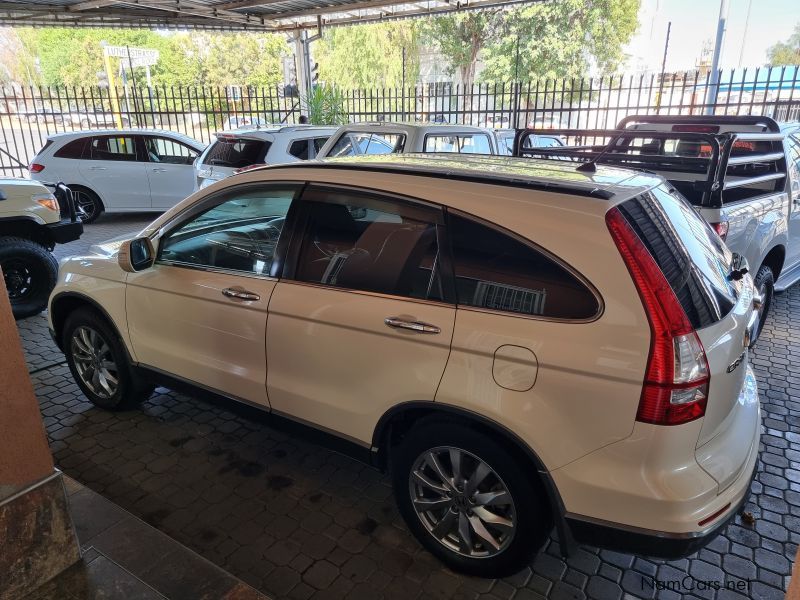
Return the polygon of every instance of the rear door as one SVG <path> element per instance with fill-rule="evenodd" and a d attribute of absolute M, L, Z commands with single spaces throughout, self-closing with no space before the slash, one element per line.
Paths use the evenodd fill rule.
<path fill-rule="evenodd" d="M 161 136 L 142 136 L 144 147 L 143 149 L 148 161 L 147 168 L 148 179 L 150 184 L 152 207 L 156 209 L 167 209 L 184 199 L 194 191 L 194 172 L 193 163 L 199 154 L 197 150 L 173 139 Z"/>
<path fill-rule="evenodd" d="M 79 161 L 79 170 L 87 185 L 100 196 L 106 210 L 135 209 L 148 209 L 152 207 L 150 187 L 146 169 L 146 160 L 137 146 L 137 135 L 112 135 L 94 136 L 90 139 L 88 147 L 84 152 L 84 160 Z"/>

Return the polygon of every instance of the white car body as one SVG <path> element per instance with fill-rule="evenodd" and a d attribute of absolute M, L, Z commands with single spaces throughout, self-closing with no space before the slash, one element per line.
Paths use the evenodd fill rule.
<path fill-rule="evenodd" d="M 455 449 L 447 433 L 455 423 L 472 423 L 470 436 L 483 435 L 483 442 L 466 449 L 478 458 L 488 444 L 507 444 L 513 456 L 488 467 L 542 486 L 537 497 L 517 497 L 501 518 L 491 511 L 473 512 L 444 498 L 430 502 L 467 514 L 478 538 L 489 540 L 474 516 L 487 521 L 498 547 L 540 543 L 542 538 L 507 537 L 517 516 L 528 510 L 543 528 L 554 522 L 566 546 L 570 539 L 655 556 L 682 556 L 702 546 L 737 512 L 747 498 L 759 451 L 760 407 L 747 344 L 757 304 L 749 274 L 731 282 L 723 274 L 732 255 L 713 231 L 658 176 L 604 167 L 585 174 L 567 163 L 503 158 L 406 155 L 312 162 L 251 170 L 197 193 L 149 225 L 136 240 L 110 244 L 91 257 L 75 257 L 63 262 L 48 314 L 52 334 L 65 351 L 81 390 L 96 390 L 102 406 L 105 392 L 72 365 L 91 363 L 78 336 L 82 327 L 110 327 L 122 347 L 112 358 L 156 379 L 167 376 L 262 408 L 339 436 L 383 466 L 391 462 L 401 511 L 414 510 L 415 476 L 397 467 L 422 422 L 440 423 L 428 444 Z M 462 547 L 456 538 L 428 535 L 425 515 L 434 514 L 421 503 L 420 514 L 402 513 L 423 544 L 454 568 L 485 576 L 521 567 L 484 541 Z M 655 231 L 654 239 L 639 238 L 633 227 Z M 673 265 L 670 284 L 658 260 Z"/>
<path fill-rule="evenodd" d="M 319 152 L 318 158 L 329 158 L 359 155 L 367 155 L 397 153 L 453 153 L 476 154 L 498 154 L 496 141 L 491 130 L 473 126 L 430 123 L 423 124 L 411 123 L 375 122 L 373 123 L 358 123 L 344 126 L 338 129 Z"/>
<path fill-rule="evenodd" d="M 108 129 L 55 134 L 48 137 L 46 145 L 32 160 L 30 168 L 32 178 L 45 182 L 64 182 L 76 193 L 86 189 L 99 197 L 104 212 L 147 212 L 167 210 L 191 194 L 194 189 L 194 172 L 192 163 L 205 146 L 192 138 L 172 131 L 148 129 Z"/>
<path fill-rule="evenodd" d="M 281 164 L 316 158 L 319 151 L 335 131 L 336 127 L 325 127 L 306 125 L 279 126 L 245 127 L 216 134 L 216 140 L 211 143 L 195 162 L 195 189 L 201 189 L 213 183 L 242 171 L 258 166 Z"/>

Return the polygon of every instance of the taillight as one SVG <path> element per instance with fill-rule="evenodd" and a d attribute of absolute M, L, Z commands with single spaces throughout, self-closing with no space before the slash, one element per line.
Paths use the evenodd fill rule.
<path fill-rule="evenodd" d="M 704 416 L 709 392 L 709 370 L 704 348 L 687 316 L 661 270 L 642 242 L 618 209 L 614 208 L 607 213 L 606 220 L 610 232 L 630 273 L 642 301 L 651 328 L 651 343 L 641 397 L 636 417 L 638 421 L 661 425 L 676 425 L 686 423 Z"/>
<path fill-rule="evenodd" d="M 721 239 L 725 240 L 729 230 L 729 222 L 725 220 L 715 223 L 711 223 L 712 228 L 714 229 Z"/>
<path fill-rule="evenodd" d="M 31 163 L 28 168 L 31 173 L 38 173 L 44 170 L 45 166 L 41 164 L 35 163 Z"/>
<path fill-rule="evenodd" d="M 259 168 L 268 165 L 265 163 L 258 163 L 250 165 L 244 167 L 238 168 L 234 170 L 234 174 L 245 172 Z"/>

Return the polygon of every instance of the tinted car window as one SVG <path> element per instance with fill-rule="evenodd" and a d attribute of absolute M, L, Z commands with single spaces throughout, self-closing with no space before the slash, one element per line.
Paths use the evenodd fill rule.
<path fill-rule="evenodd" d="M 458 304 L 512 313 L 560 319 L 586 319 L 594 317 L 599 312 L 599 303 L 592 291 L 565 267 L 534 247 L 497 229 L 466 217 L 451 214 L 447 223 L 453 250 Z"/>
<path fill-rule="evenodd" d="M 288 153 L 293 156 L 299 159 L 303 160 L 307 160 L 312 157 L 309 154 L 309 144 L 310 140 L 296 140 L 292 142 L 289 148 Z"/>
<path fill-rule="evenodd" d="M 209 150 L 203 161 L 204 165 L 234 168 L 241 168 L 256 164 L 263 163 L 271 144 L 269 141 L 263 140 L 232 138 L 219 138 Z"/>
<path fill-rule="evenodd" d="M 134 137 L 128 137 L 104 136 L 92 138 L 90 144 L 90 158 L 94 160 L 127 161 L 135 161 L 137 158 Z"/>
<path fill-rule="evenodd" d="M 478 154 L 491 154 L 491 148 L 488 136 L 483 134 L 478 134 L 438 135 L 427 135 L 425 139 L 424 152 L 444 152 Z"/>
<path fill-rule="evenodd" d="M 619 209 L 659 266 L 694 327 L 698 329 L 713 324 L 729 313 L 735 304 L 737 295 L 735 286 L 728 278 L 732 255 L 720 238 L 679 193 L 661 186 L 621 204 Z"/>
<path fill-rule="evenodd" d="M 55 152 L 53 156 L 61 158 L 78 159 L 82 158 L 85 146 L 88 138 L 80 138 L 69 142 Z"/>
<path fill-rule="evenodd" d="M 331 150 L 328 156 L 348 156 L 366 154 L 384 154 L 402 152 L 405 141 L 405 136 L 400 134 L 349 133 L 345 133 L 339 139 Z"/>
<path fill-rule="evenodd" d="M 169 138 L 147 136 L 144 138 L 147 155 L 150 162 L 187 165 L 192 163 L 199 153 L 195 150 L 187 146 Z"/>
<path fill-rule="evenodd" d="M 437 226 L 434 219 L 428 219 L 418 211 L 410 211 L 396 204 L 364 200 L 364 196 L 330 193 L 327 201 L 309 201 L 307 226 L 302 241 L 295 276 L 298 280 L 345 288 L 423 299 L 443 299 L 443 294 L 439 271 L 437 232 Z"/>
<path fill-rule="evenodd" d="M 268 189 L 234 192 L 214 207 L 194 217 L 171 232 L 161 243 L 160 260 L 195 266 L 209 267 L 265 275 L 271 274 L 276 247 L 290 206 L 295 193 L 294 189 Z"/>

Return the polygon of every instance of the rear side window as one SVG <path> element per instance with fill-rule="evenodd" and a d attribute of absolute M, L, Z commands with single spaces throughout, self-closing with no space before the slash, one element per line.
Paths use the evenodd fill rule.
<path fill-rule="evenodd" d="M 72 140 L 63 146 L 54 153 L 54 157 L 73 159 L 79 159 L 83 157 L 84 150 L 87 142 L 87 138 L 78 138 L 80 139 Z"/>
<path fill-rule="evenodd" d="M 271 145 L 269 141 L 263 140 L 232 138 L 219 138 L 211 147 L 203 162 L 204 165 L 234 168 L 241 168 L 265 162 L 266 155 Z"/>
<path fill-rule="evenodd" d="M 728 314 L 735 304 L 737 296 L 736 288 L 728 278 L 732 255 L 719 237 L 678 192 L 659 186 L 635 198 L 620 204 L 619 209 L 657 263 L 694 327 L 699 329 L 715 323 Z"/>
<path fill-rule="evenodd" d="M 577 276 L 542 251 L 498 229 L 466 217 L 450 214 L 448 228 L 452 244 L 458 303 L 462 305 L 495 310 L 523 315 L 572 320 L 590 319 L 598 314 L 600 307 L 597 297 Z"/>
<path fill-rule="evenodd" d="M 136 153 L 135 141 L 133 137 L 102 136 L 104 137 L 95 137 L 91 139 L 90 148 L 90 156 L 92 160 L 125 161 L 136 161 L 137 158 Z"/>
<path fill-rule="evenodd" d="M 472 135 L 468 134 L 461 134 L 457 135 L 429 135 L 425 137 L 424 152 L 478 154 L 491 154 L 491 148 L 488 136 L 481 134 Z"/>

